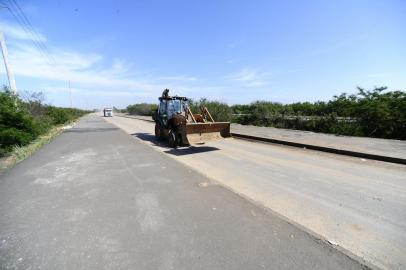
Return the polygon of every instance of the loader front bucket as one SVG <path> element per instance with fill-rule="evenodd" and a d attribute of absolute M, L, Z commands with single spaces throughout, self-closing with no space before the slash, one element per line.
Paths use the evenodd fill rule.
<path fill-rule="evenodd" d="M 202 144 L 206 142 L 222 139 L 230 136 L 230 122 L 209 122 L 207 123 L 188 123 L 181 128 L 180 132 L 182 136 L 182 140 L 184 144 L 194 145 L 197 144 Z"/>

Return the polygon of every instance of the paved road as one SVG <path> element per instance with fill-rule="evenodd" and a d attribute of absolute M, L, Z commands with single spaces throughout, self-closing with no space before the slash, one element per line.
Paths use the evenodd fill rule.
<path fill-rule="evenodd" d="M 362 265 L 264 209 L 258 207 L 230 191 L 214 183 L 204 176 L 137 140 L 97 116 L 92 115 L 83 118 L 77 126 L 67 131 L 33 155 L 0 177 L 0 269 L 230 269 L 361 269 Z"/>
<path fill-rule="evenodd" d="M 192 148 L 168 149 L 165 144 L 157 144 L 152 134 L 154 129 L 153 123 L 122 117 L 106 119 L 115 124 L 159 151 L 198 171 L 237 193 L 259 204 L 267 207 L 286 218 L 317 234 L 379 267 L 389 269 L 406 269 L 406 166 L 375 161 L 371 161 L 300 149 L 231 139 L 209 143 L 204 146 Z"/>

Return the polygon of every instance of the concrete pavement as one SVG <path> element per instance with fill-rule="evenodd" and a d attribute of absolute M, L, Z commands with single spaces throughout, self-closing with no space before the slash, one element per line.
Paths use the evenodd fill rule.
<path fill-rule="evenodd" d="M 264 209 L 260 208 L 211 181 L 206 177 L 129 136 L 97 116 L 91 115 L 84 118 L 72 129 L 67 131 L 33 155 L 2 175 L 0 181 L 0 269 L 238 269 L 362 269 L 362 265 L 323 242 L 316 239 Z"/>

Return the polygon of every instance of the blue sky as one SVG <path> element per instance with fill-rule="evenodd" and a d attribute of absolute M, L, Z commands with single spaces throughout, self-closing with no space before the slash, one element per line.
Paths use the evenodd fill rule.
<path fill-rule="evenodd" d="M 47 61 L 32 43 L 30 34 L 26 33 L 7 9 L 0 9 L 0 29 L 6 37 L 11 65 L 14 71 L 18 89 L 45 92 L 48 103 L 60 106 L 70 106 L 68 83 L 70 79 L 74 106 L 92 108 L 109 106 L 124 107 L 130 104 L 142 102 L 156 102 L 163 89 L 167 87 L 175 94 L 196 98 L 206 97 L 231 104 L 265 100 L 284 102 L 327 100 L 336 94 L 355 91 L 356 86 L 370 88 L 384 85 L 393 90 L 406 90 L 406 1 L 401 0 L 337 1 L 253 1 L 204 0 L 166 1 L 64 1 L 16 0 L 39 34 L 40 38 L 48 48 L 53 61 Z M 0 84 L 7 84 L 4 65 L 0 65 Z M 16 8 L 11 0 L 1 0 L 11 8 Z"/>

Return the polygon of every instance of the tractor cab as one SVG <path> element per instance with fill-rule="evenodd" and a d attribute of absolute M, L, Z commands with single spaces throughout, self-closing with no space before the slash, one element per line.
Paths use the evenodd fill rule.
<path fill-rule="evenodd" d="M 188 105 L 187 104 L 187 98 L 183 97 L 179 97 L 175 96 L 176 97 L 164 98 L 159 98 L 160 102 L 159 104 L 158 111 L 157 111 L 159 116 L 162 120 L 165 126 L 167 125 L 168 120 L 172 119 L 174 115 L 181 115 L 186 116 L 186 112 L 185 111 Z"/>

